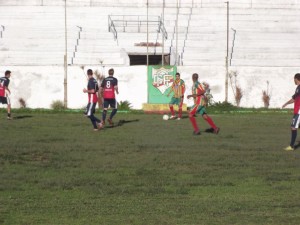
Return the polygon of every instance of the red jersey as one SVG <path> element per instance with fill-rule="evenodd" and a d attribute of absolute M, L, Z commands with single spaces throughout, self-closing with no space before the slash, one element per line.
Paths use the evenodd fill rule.
<path fill-rule="evenodd" d="M 0 80 L 0 97 L 6 97 L 6 93 L 5 92 L 8 86 L 10 81 L 9 78 L 5 77 L 1 77 Z"/>
<path fill-rule="evenodd" d="M 110 77 L 106 77 L 102 82 L 101 87 L 103 90 L 103 98 L 106 99 L 114 99 L 115 97 L 115 86 L 116 88 L 118 84 L 118 80 L 114 77 L 108 76 Z"/>
<path fill-rule="evenodd" d="M 198 96 L 194 97 L 194 104 L 199 105 L 205 105 L 205 99 L 203 95 L 201 95 L 205 93 L 205 89 L 199 81 L 198 81 L 194 82 L 194 83 L 192 87 L 192 94 L 196 94 Z"/>
<path fill-rule="evenodd" d="M 88 102 L 91 103 L 97 103 L 98 101 L 98 97 L 97 93 L 99 89 L 98 84 L 95 78 L 90 78 L 88 82 L 88 84 L 87 89 L 89 90 L 93 90 L 96 92 L 92 93 L 88 93 Z"/>
<path fill-rule="evenodd" d="M 292 97 L 294 100 L 294 114 L 300 114 L 300 85 L 298 85 L 296 89 L 295 93 Z"/>

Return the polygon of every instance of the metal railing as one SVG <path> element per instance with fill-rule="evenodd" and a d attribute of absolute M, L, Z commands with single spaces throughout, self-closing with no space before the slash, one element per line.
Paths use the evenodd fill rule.
<path fill-rule="evenodd" d="M 236 30 L 232 28 L 230 29 L 233 30 L 234 33 L 233 34 L 232 44 L 231 48 L 230 63 L 230 67 L 232 65 L 232 61 L 234 49 L 235 40 L 236 34 Z"/>
<path fill-rule="evenodd" d="M 3 33 L 5 30 L 5 26 L 3 25 L 1 25 L 0 34 L 0 38 L 3 38 Z"/>
<path fill-rule="evenodd" d="M 108 22 L 109 32 L 113 33 L 115 38 L 117 38 L 117 35 L 118 31 L 121 32 L 131 32 L 133 31 L 128 28 L 135 27 L 137 30 L 137 32 L 142 32 L 143 28 L 147 28 L 147 24 L 150 28 L 154 28 L 158 33 L 162 33 L 164 38 L 167 39 L 168 35 L 160 16 L 154 16 L 148 17 L 147 21 L 147 16 L 141 15 L 109 15 L 108 18 Z"/>
<path fill-rule="evenodd" d="M 75 63 L 74 62 L 74 58 L 76 57 L 76 53 L 78 49 L 79 43 L 79 41 L 81 37 L 82 27 L 80 26 L 75 26 L 79 29 L 78 32 L 78 37 L 76 41 L 76 44 L 74 50 L 73 55 L 71 59 L 71 64 Z"/>
<path fill-rule="evenodd" d="M 109 14 L 108 19 L 108 28 L 109 32 L 112 32 L 114 37 L 114 40 L 118 41 L 118 36 L 117 31 L 115 27 L 114 22 Z"/>

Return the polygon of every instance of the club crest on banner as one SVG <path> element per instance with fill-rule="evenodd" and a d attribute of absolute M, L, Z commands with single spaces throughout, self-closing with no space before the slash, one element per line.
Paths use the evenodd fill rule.
<path fill-rule="evenodd" d="M 158 69 L 153 68 L 152 73 L 152 85 L 156 88 L 163 94 L 172 84 L 174 80 L 173 72 L 173 68 L 168 69 L 163 67 L 162 67 Z"/>

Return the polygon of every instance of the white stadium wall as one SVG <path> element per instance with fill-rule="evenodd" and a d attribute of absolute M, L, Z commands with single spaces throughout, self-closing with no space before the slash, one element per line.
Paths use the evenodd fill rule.
<path fill-rule="evenodd" d="M 243 95 L 240 106 L 258 108 L 263 107 L 262 92 L 267 89 L 267 81 L 271 95 L 270 108 L 278 108 L 291 97 L 295 89 L 292 76 L 300 72 L 300 24 L 297 20 L 300 12 L 300 0 L 230 0 L 230 23 L 229 48 L 232 58 L 229 70 L 238 72 L 237 81 L 243 91 Z M 23 98 L 29 108 L 50 108 L 52 102 L 57 100 L 64 101 L 64 65 L 63 57 L 65 53 L 64 0 L 0 0 L 0 76 L 4 75 L 5 70 L 12 70 L 12 76 L 10 85 L 12 105 L 15 109 L 20 107 L 19 99 Z M 146 3 L 149 2 L 149 15 L 157 17 L 162 15 L 162 0 L 67 0 L 68 12 L 68 98 L 68 108 L 81 109 L 86 105 L 87 97 L 82 91 L 86 84 L 86 79 L 81 66 L 84 65 L 84 71 L 90 68 L 94 70 L 103 71 L 98 59 L 104 59 L 105 71 L 112 67 L 115 69 L 115 76 L 119 79 L 120 95 L 116 97 L 120 101 L 128 100 L 135 109 L 141 109 L 143 103 L 147 103 L 147 66 L 129 66 L 129 53 L 145 54 L 145 48 L 134 46 L 146 41 L 146 32 L 137 32 L 135 28 L 127 33 L 119 32 L 118 41 L 114 40 L 113 33 L 108 30 L 108 15 L 146 15 Z M 199 73 L 201 81 L 209 82 L 215 102 L 225 101 L 225 90 L 226 22 L 226 5 L 223 0 L 180 0 L 180 4 L 177 47 L 182 55 L 178 69 L 187 85 L 187 92 L 190 92 L 192 73 Z M 175 41 L 176 0 L 165 0 L 165 9 L 164 24 L 169 36 L 165 43 L 164 53 L 170 53 L 171 62 L 175 61 Z M 155 31 L 150 34 L 150 43 L 161 39 L 161 34 Z M 228 101 L 235 104 L 232 90 L 229 82 L 228 89 Z M 233 30 L 237 31 L 233 47 Z M 155 49 L 156 54 L 160 54 L 161 49 Z M 186 104 L 192 104 L 185 99 Z"/>
<path fill-rule="evenodd" d="M 15 108 L 20 108 L 19 99 L 23 98 L 29 108 L 50 108 L 52 102 L 58 100 L 63 101 L 64 97 L 64 89 L 63 85 L 64 77 L 64 72 L 63 67 L 42 67 L 22 67 L 15 66 L 13 67 L 0 67 L 0 73 L 4 75 L 4 71 L 8 69 L 12 71 L 11 83 L 10 83 L 12 106 Z M 262 95 L 262 91 L 267 89 L 267 80 L 269 83 L 269 87 L 271 95 L 270 108 L 278 108 L 293 95 L 295 88 L 293 81 L 294 74 L 298 72 L 297 68 L 268 68 L 240 67 L 236 68 L 232 67 L 230 71 L 238 71 L 237 81 L 243 91 L 243 96 L 240 107 L 263 107 Z M 122 101 L 126 100 L 130 102 L 134 109 L 141 109 L 143 103 L 147 103 L 147 70 L 146 66 L 134 66 L 130 67 L 114 67 L 115 71 L 115 76 L 119 81 L 120 94 L 116 97 L 118 101 Z M 187 87 L 187 95 L 191 90 L 191 74 L 197 72 L 200 77 L 200 81 L 205 81 L 209 83 L 211 87 L 211 92 L 216 102 L 222 102 L 225 98 L 225 68 L 212 66 L 210 67 L 190 67 L 180 66 L 178 69 L 186 83 Z M 68 68 L 68 107 L 74 109 L 81 109 L 87 104 L 87 96 L 81 91 L 88 83 L 81 67 L 72 66 Z M 229 98 L 229 102 L 235 104 L 232 90 L 230 84 L 228 87 Z M 101 71 L 102 67 L 94 67 L 85 67 L 84 70 L 90 69 Z M 188 106 L 193 103 L 185 99 Z M 106 74 L 109 68 L 105 68 Z"/>

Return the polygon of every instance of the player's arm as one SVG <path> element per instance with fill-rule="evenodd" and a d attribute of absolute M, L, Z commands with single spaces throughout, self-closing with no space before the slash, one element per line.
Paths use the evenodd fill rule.
<path fill-rule="evenodd" d="M 9 88 L 8 89 L 9 84 L 9 80 L 7 80 L 4 82 L 5 90 L 9 92 L 10 95 L 11 92 Z"/>
<path fill-rule="evenodd" d="M 291 99 L 284 104 L 283 104 L 282 108 L 284 108 L 288 105 L 294 103 L 294 99 L 293 98 Z"/>
<path fill-rule="evenodd" d="M 114 80 L 114 89 L 117 94 L 119 94 L 118 83 L 118 81 L 115 77 Z"/>
<path fill-rule="evenodd" d="M 192 97 L 195 98 L 199 96 L 202 96 L 205 92 L 206 91 L 202 88 L 201 87 L 199 84 L 198 89 L 198 90 L 196 94 L 188 95 L 187 97 L 188 99 Z"/>
<path fill-rule="evenodd" d="M 181 94 L 182 92 L 182 96 L 180 97 L 184 98 L 185 88 L 186 90 L 185 86 L 185 83 L 183 82 L 181 86 L 182 90 Z"/>
<path fill-rule="evenodd" d="M 91 89 L 89 90 L 85 88 L 83 90 L 84 93 L 88 93 L 92 94 L 96 93 L 95 90 L 96 89 Z"/>
<path fill-rule="evenodd" d="M 167 95 L 168 98 L 169 96 L 172 92 L 174 92 L 173 86 L 174 88 L 174 82 L 173 82 L 171 87 Z"/>

